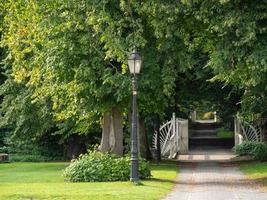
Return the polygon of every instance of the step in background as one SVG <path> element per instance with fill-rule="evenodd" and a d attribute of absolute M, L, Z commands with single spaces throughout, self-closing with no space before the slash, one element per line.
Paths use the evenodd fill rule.
<path fill-rule="evenodd" d="M 234 146 L 234 138 L 228 139 L 218 138 L 214 138 L 208 137 L 210 138 L 190 138 L 189 141 L 189 148 L 195 147 L 208 146 L 212 146 L 216 147 L 216 146 L 220 147 L 231 148 Z"/>
<path fill-rule="evenodd" d="M 203 121 L 199 122 L 191 122 L 189 126 L 189 148 L 195 147 L 208 146 L 218 147 L 231 148 L 234 146 L 234 138 L 226 139 L 217 137 L 217 132 L 219 128 L 223 127 L 223 124 L 219 122 L 208 122 Z"/>
<path fill-rule="evenodd" d="M 220 122 L 205 122 L 207 123 L 203 122 L 191 122 L 189 126 L 191 130 L 192 129 L 196 130 L 203 129 L 217 129 L 223 126 L 224 125 Z"/>

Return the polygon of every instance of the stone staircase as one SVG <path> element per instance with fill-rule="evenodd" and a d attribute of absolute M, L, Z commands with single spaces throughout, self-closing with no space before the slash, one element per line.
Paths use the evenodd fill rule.
<path fill-rule="evenodd" d="M 217 129 L 223 126 L 223 124 L 219 122 L 208 121 L 202 120 L 204 121 L 199 121 L 191 122 L 189 126 L 189 144 L 190 148 L 205 146 L 209 146 L 214 147 L 214 146 L 225 147 L 230 148 L 234 146 L 234 140 L 232 139 L 226 139 L 218 138 L 217 135 Z"/>

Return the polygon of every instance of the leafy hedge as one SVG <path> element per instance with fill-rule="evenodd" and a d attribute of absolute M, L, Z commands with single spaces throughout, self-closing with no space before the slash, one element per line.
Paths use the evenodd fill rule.
<path fill-rule="evenodd" d="M 224 128 L 220 128 L 218 129 L 217 130 L 217 137 L 220 138 L 226 139 L 230 138 L 234 138 L 234 132 L 232 131 L 227 130 Z"/>
<path fill-rule="evenodd" d="M 118 157 L 114 155 L 110 154 L 105 154 L 98 152 L 89 152 L 88 154 L 82 155 L 77 159 L 72 161 L 70 165 L 64 170 L 64 176 L 66 181 L 77 182 L 94 182 L 99 181 L 97 182 L 110 181 L 124 181 L 129 180 L 130 170 L 130 156 L 122 157 Z M 139 176 L 141 179 L 148 178 L 152 175 L 150 170 L 149 163 L 144 160 L 139 159 Z"/>
<path fill-rule="evenodd" d="M 267 144 L 262 142 L 244 142 L 241 144 L 236 146 L 235 148 L 235 152 L 236 154 L 241 156 L 246 155 L 252 156 L 254 159 L 263 161 L 267 160 Z"/>
<path fill-rule="evenodd" d="M 35 154 L 10 154 L 10 161 L 13 162 L 39 162 L 56 161 L 61 161 L 63 160 L 61 156 L 56 157 L 55 155 L 55 157 L 51 157 L 43 155 Z"/>

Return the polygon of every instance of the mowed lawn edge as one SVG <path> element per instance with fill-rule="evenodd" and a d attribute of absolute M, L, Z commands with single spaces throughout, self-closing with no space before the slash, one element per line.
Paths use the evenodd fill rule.
<path fill-rule="evenodd" d="M 247 175 L 249 179 L 256 181 L 260 183 L 264 186 L 267 187 L 267 162 L 253 162 L 251 163 L 243 164 L 240 166 L 240 170 L 245 174 Z"/>
<path fill-rule="evenodd" d="M 48 199 L 58 200 L 65 199 L 79 200 L 98 199 L 112 200 L 129 199 L 133 200 L 137 199 L 148 200 L 157 200 L 167 195 L 174 186 L 178 170 L 176 164 L 163 164 L 157 165 L 151 164 L 153 178 L 142 181 L 143 185 L 139 186 L 136 186 L 129 182 L 106 182 L 84 183 L 76 183 L 64 182 L 63 171 L 68 164 L 60 162 L 57 163 L 14 163 L 0 164 L 0 199 L 8 199 L 12 200 L 31 199 L 31 200 Z"/>

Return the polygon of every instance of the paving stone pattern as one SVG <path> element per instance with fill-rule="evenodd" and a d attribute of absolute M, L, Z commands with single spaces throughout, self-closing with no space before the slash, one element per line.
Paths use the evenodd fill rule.
<path fill-rule="evenodd" d="M 248 180 L 245 175 L 241 172 L 237 166 L 220 164 L 217 162 L 204 162 L 200 163 L 189 163 L 184 166 L 181 166 L 180 174 L 176 182 L 176 185 L 172 192 L 164 200 L 267 200 L 267 192 L 262 189 L 259 185 Z"/>

